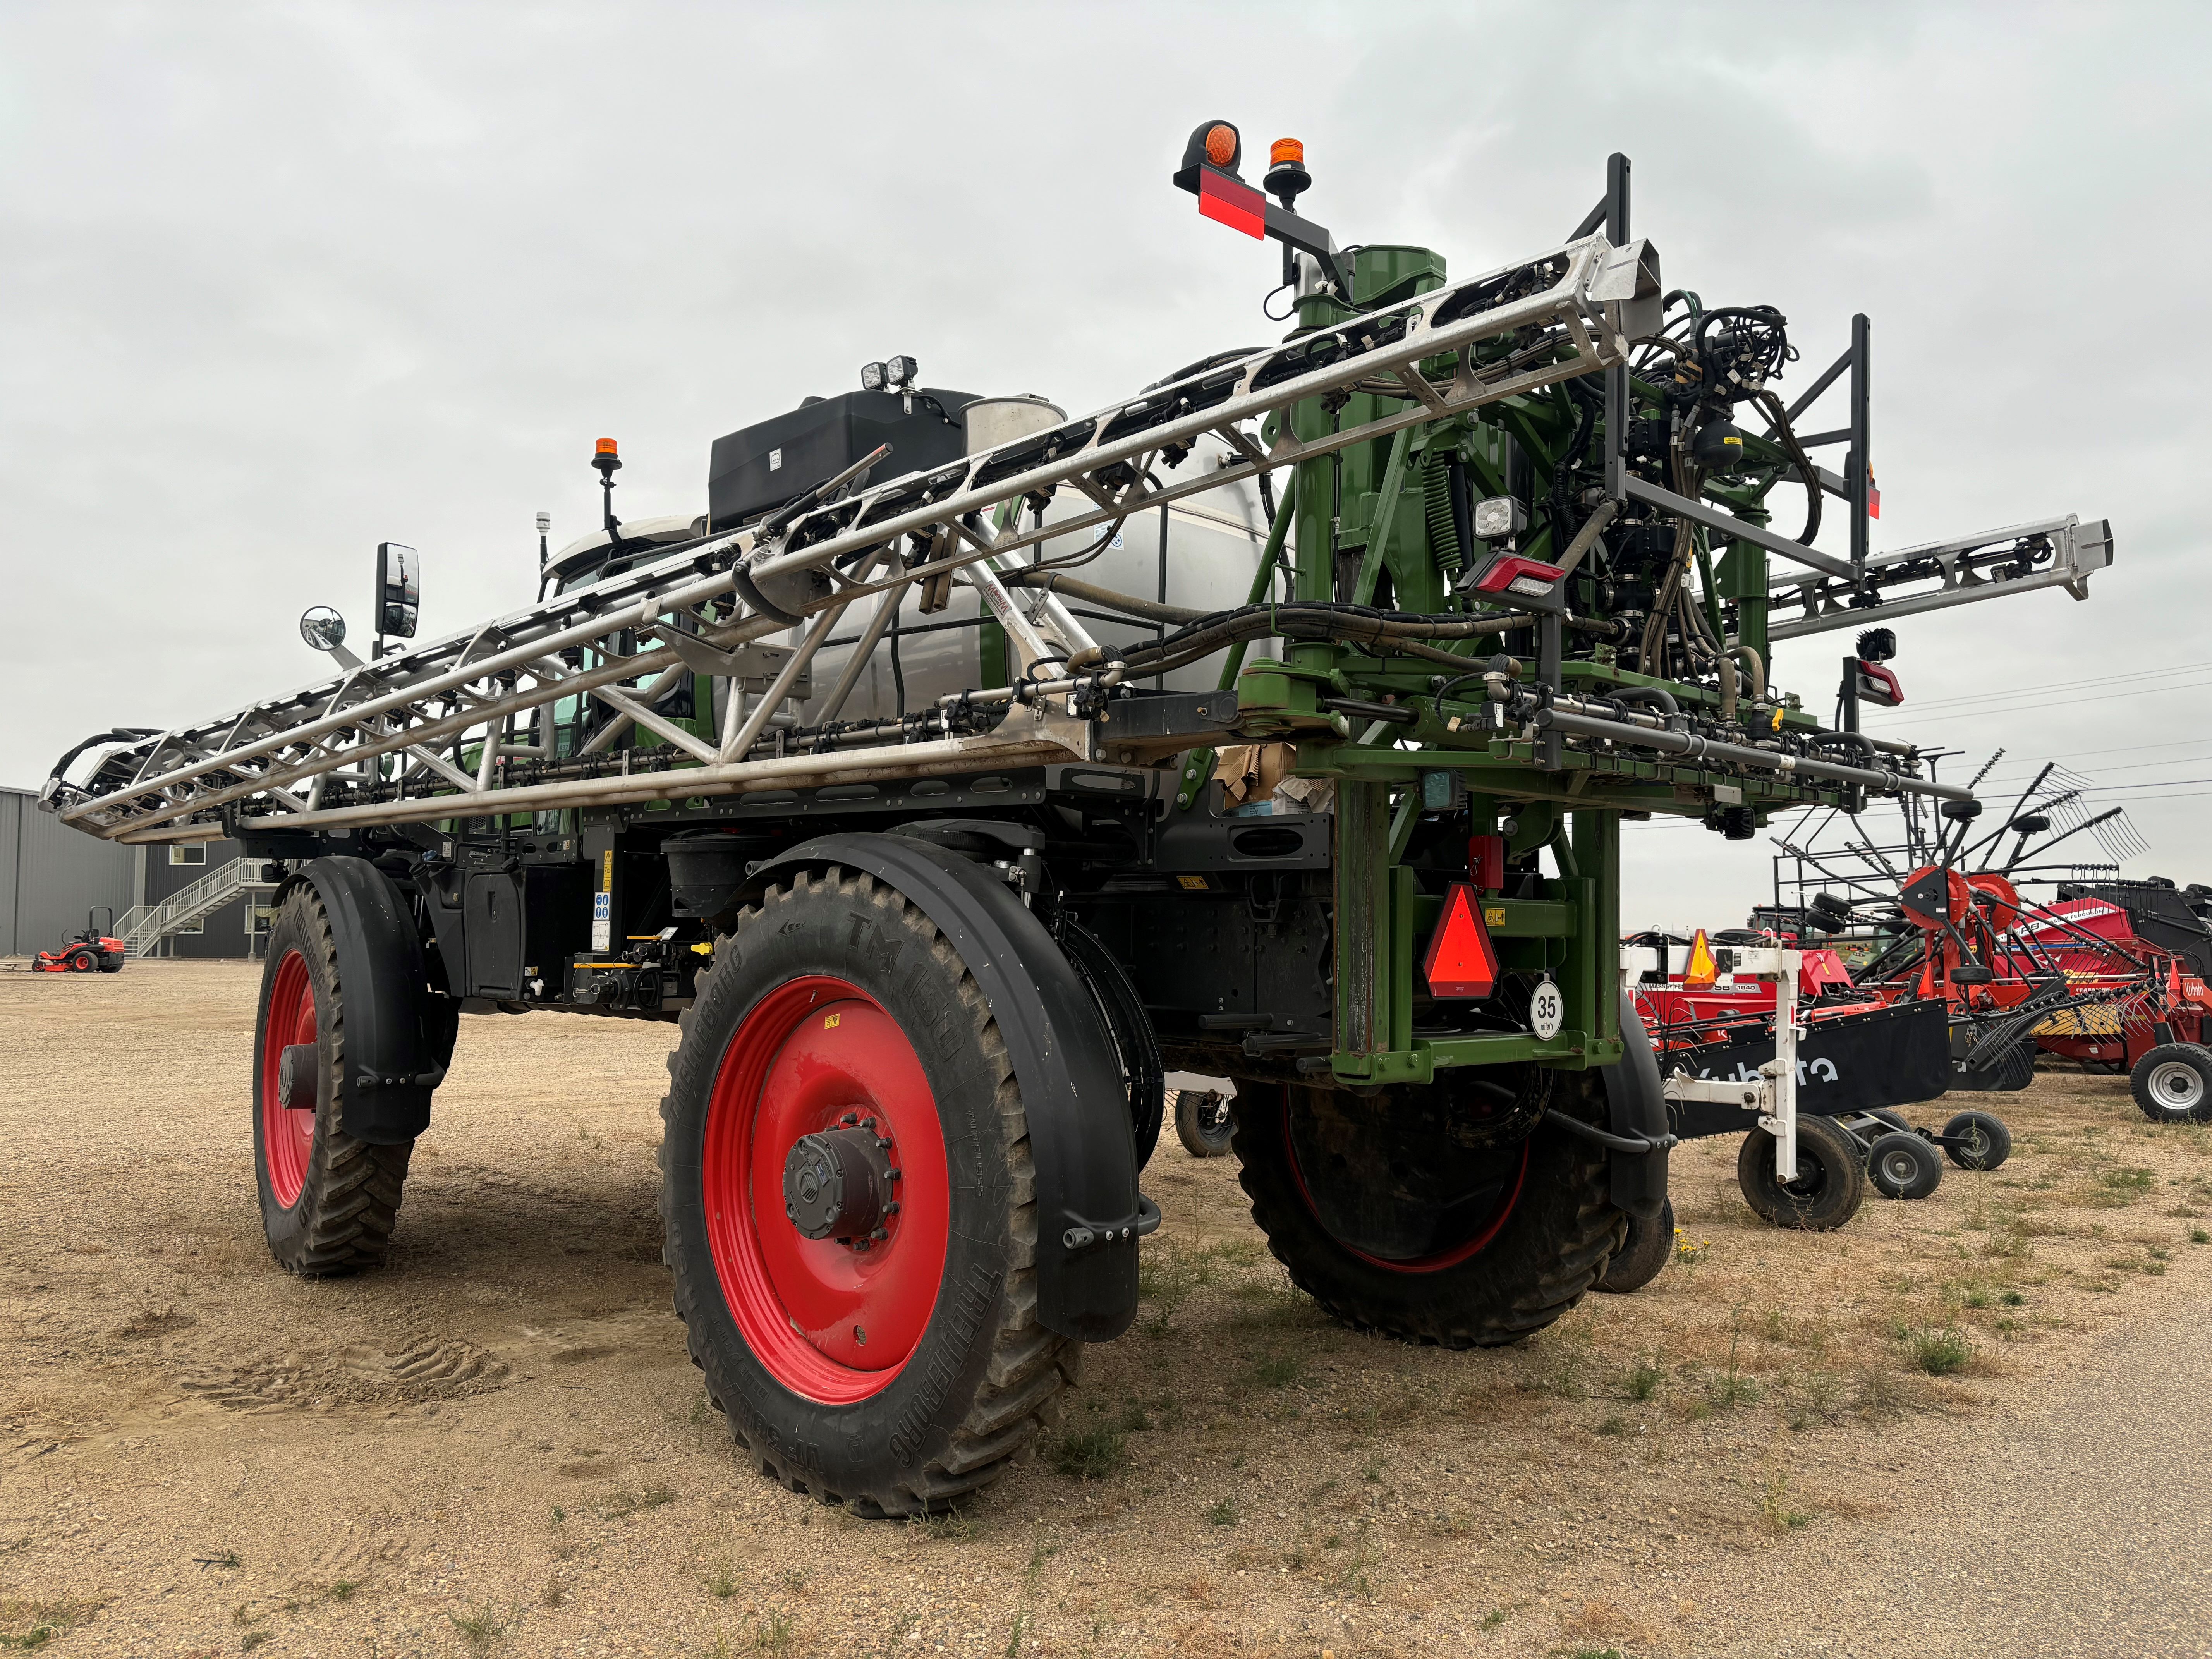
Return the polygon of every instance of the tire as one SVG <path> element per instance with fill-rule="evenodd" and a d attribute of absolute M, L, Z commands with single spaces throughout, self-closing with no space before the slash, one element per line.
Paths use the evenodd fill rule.
<path fill-rule="evenodd" d="M 1875 1190 L 1884 1197 L 1895 1200 L 1919 1200 L 1932 1194 L 1940 1184 L 1943 1164 L 1934 1146 L 1917 1134 L 1893 1130 L 1875 1139 L 1868 1152 L 1867 1177 Z"/>
<path fill-rule="evenodd" d="M 1846 1224 L 1863 1204 L 1867 1177 L 1856 1147 L 1843 1131 L 1822 1116 L 1800 1116 L 1797 1124 L 1799 1176 L 1786 1187 L 1777 1179 L 1771 1135 L 1759 1127 L 1748 1132 L 1738 1155 L 1739 1188 L 1755 1213 L 1772 1225 L 1809 1231 L 1831 1231 Z"/>
<path fill-rule="evenodd" d="M 106 973 L 117 973 L 121 971 L 124 965 L 124 957 L 119 952 L 111 956 L 104 955 L 100 964 L 100 971 Z"/>
<path fill-rule="evenodd" d="M 1231 1098 L 1218 1091 L 1180 1090 L 1174 1094 L 1174 1117 L 1178 1140 L 1194 1158 L 1210 1158 L 1225 1156 L 1231 1149 L 1234 1118 Z"/>
<path fill-rule="evenodd" d="M 275 1260 L 289 1272 L 308 1277 L 336 1276 L 383 1262 L 398 1212 L 413 1144 L 374 1145 L 348 1135 L 339 1127 L 346 1088 L 344 1000 L 329 917 L 312 888 L 300 888 L 286 900 L 270 933 L 256 1024 L 252 1121 L 256 1179 L 265 1239 Z M 287 1108 L 282 1098 L 283 1049 L 313 1043 L 313 1052 L 295 1085 L 313 1103 Z"/>
<path fill-rule="evenodd" d="M 2153 1048 L 2136 1062 L 2130 1073 L 2131 1092 L 2140 1109 L 2153 1122 L 2212 1121 L 2212 1051 L 2196 1044 L 2170 1043 Z"/>
<path fill-rule="evenodd" d="M 1872 1109 L 1868 1115 L 1896 1131 L 1911 1133 L 1912 1127 L 1902 1113 L 1894 1109 L 1884 1108 Z"/>
<path fill-rule="evenodd" d="M 68 970 L 74 973 L 87 973 L 97 971 L 100 966 L 100 958 L 98 953 L 87 950 L 81 950 L 72 952 L 68 959 Z"/>
<path fill-rule="evenodd" d="M 1452 1348 L 1506 1345 L 1551 1324 L 1578 1303 L 1622 1249 L 1627 1218 L 1609 1201 L 1606 1152 L 1546 1121 L 1481 1148 L 1446 1133 L 1470 1122 L 1458 1102 L 1440 1088 L 1395 1091 L 1369 1097 L 1318 1087 L 1243 1083 L 1235 1121 L 1235 1146 L 1253 1216 L 1295 1283 L 1335 1317 L 1355 1328 Z M 1522 1094 L 1550 1089 L 1549 1103 L 1587 1121 L 1602 1122 L 1605 1110 L 1598 1073 L 1551 1073 L 1517 1066 Z M 1349 1161 L 1367 1158 L 1366 1172 Z"/>
<path fill-rule="evenodd" d="M 672 1086 L 663 1103 L 661 1215 L 676 1307 L 710 1398 L 765 1475 L 869 1517 L 926 1512 L 989 1482 L 1056 1414 L 1056 1395 L 1076 1378 L 1080 1346 L 1043 1328 L 1036 1318 L 1034 1176 L 1024 1107 L 1000 1030 L 968 967 L 918 908 L 877 878 L 833 867 L 772 886 L 720 942 L 669 1062 Z M 848 1188 L 901 1206 L 848 1242 L 799 1231 L 804 1136 L 861 1136 L 882 1158 Z"/>
<path fill-rule="evenodd" d="M 2008 1126 L 1993 1115 L 1970 1109 L 1955 1115 L 1943 1127 L 1944 1138 L 1977 1139 L 1978 1144 L 1968 1146 L 1951 1146 L 1943 1149 L 1952 1162 L 1962 1169 L 1991 1171 L 2006 1163 L 2013 1146 Z"/>
<path fill-rule="evenodd" d="M 1649 1223 L 1632 1213 L 1628 1215 L 1626 1241 L 1593 1287 L 1602 1293 L 1622 1294 L 1636 1291 L 1650 1283 L 1673 1258 L 1676 1242 L 1674 1214 L 1670 1198 L 1663 1201 L 1660 1216 Z"/>

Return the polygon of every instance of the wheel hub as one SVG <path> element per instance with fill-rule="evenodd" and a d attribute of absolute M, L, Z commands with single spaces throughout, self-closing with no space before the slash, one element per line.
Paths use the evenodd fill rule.
<path fill-rule="evenodd" d="M 793 1144 L 785 1161 L 783 1188 L 787 1216 L 801 1236 L 814 1240 L 830 1238 L 860 1253 L 887 1237 L 885 1221 L 899 1209 L 891 1192 L 898 1176 L 886 1155 L 891 1139 L 877 1134 L 877 1120 L 847 1114 L 840 1128 L 802 1135 Z"/>
<path fill-rule="evenodd" d="M 280 1105 L 288 1109 L 313 1109 L 317 1104 L 317 1084 L 316 1071 L 319 1052 L 318 1044 L 311 1042 L 289 1044 L 282 1050 L 277 1073 L 277 1094 Z"/>

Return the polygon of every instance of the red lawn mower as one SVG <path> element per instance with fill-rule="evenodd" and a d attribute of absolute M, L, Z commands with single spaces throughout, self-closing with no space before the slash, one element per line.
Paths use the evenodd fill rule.
<path fill-rule="evenodd" d="M 113 912 L 111 907 L 95 907 L 88 913 L 88 927 L 54 951 L 38 951 L 33 963 L 33 971 L 47 973 L 119 972 L 125 963 L 125 947 L 123 940 L 112 936 Z M 105 927 L 95 919 L 106 912 Z"/>

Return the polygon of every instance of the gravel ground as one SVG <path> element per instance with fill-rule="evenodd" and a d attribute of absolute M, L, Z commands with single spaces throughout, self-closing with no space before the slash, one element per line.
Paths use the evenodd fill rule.
<path fill-rule="evenodd" d="M 1169 1139 L 1146 1178 L 1170 1218 L 1148 1250 L 1139 1328 L 1090 1356 L 1062 1435 L 962 1514 L 919 1524 L 864 1523 L 773 1487 L 741 1464 L 686 1359 L 658 1256 L 653 1146 L 670 1028 L 578 1018 L 471 1019 L 416 1164 L 391 1265 L 356 1280 L 308 1285 L 275 1270 L 258 1234 L 245 1088 L 256 972 L 241 963 L 142 963 L 117 977 L 0 977 L 0 1645 L 47 1642 L 57 1654 L 685 1654 L 1109 1656 L 2199 1654 L 2205 1646 L 2201 1391 L 2212 1289 L 2212 1133 L 2142 1123 L 2118 1079 L 2054 1073 L 1996 1104 L 2021 1143 L 2002 1171 L 1949 1176 L 1927 1202 L 1869 1206 L 1840 1234 L 1789 1236 L 1758 1225 L 1734 1190 L 1734 1143 L 1703 1142 L 1675 1161 L 1684 1258 L 1638 1297 L 1594 1299 L 1516 1349 L 1453 1355 L 1361 1337 L 1329 1324 L 1286 1285 L 1244 1213 L 1231 1160 L 1192 1161 Z"/>

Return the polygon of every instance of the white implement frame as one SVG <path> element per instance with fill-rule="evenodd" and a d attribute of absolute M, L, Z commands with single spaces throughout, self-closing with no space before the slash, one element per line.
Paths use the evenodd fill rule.
<path fill-rule="evenodd" d="M 1735 976 L 1772 980 L 1776 986 L 1774 1024 L 1776 1057 L 1762 1065 L 1756 1079 L 1739 1082 L 1693 1079 L 1680 1066 L 1663 1079 L 1663 1093 L 1669 1103 L 1687 1101 L 1736 1105 L 1759 1114 L 1757 1126 L 1774 1137 L 1776 1175 L 1784 1185 L 1797 1179 L 1797 1043 L 1803 1032 L 1796 1019 L 1798 980 L 1802 952 L 1778 947 L 1733 947 Z"/>

